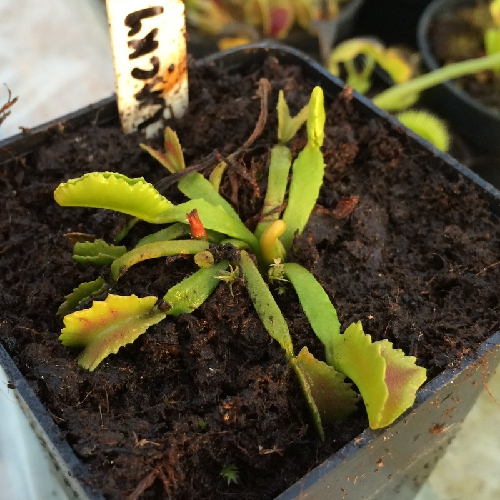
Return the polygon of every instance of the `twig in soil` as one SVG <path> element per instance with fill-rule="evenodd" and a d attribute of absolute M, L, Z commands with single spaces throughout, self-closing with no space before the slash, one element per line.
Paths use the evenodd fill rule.
<path fill-rule="evenodd" d="M 200 171 L 212 166 L 215 161 L 219 161 L 219 154 L 217 150 L 215 150 L 207 156 L 198 163 L 191 166 L 187 167 L 181 171 L 177 172 L 166 177 L 160 180 L 155 186 L 155 187 L 160 193 L 164 192 L 167 188 L 176 183 L 182 178 L 187 175 L 191 173 Z"/>
<path fill-rule="evenodd" d="M 260 114 L 254 130 L 251 135 L 240 148 L 233 153 L 233 155 L 237 155 L 242 150 L 246 149 L 254 143 L 255 141 L 262 133 L 266 124 L 268 115 L 268 105 L 269 95 L 271 91 L 271 86 L 268 80 L 262 77 L 259 81 L 259 87 L 256 94 L 261 100 L 261 105 Z"/>
<path fill-rule="evenodd" d="M 17 102 L 18 98 L 18 95 L 14 98 L 12 98 L 12 93 L 10 89 L 5 85 L 7 89 L 8 93 L 8 95 L 7 102 L 1 107 L 0 108 L 0 126 L 4 121 L 11 113 L 10 108 Z"/>
<path fill-rule="evenodd" d="M 151 486 L 158 477 L 162 480 L 167 497 L 170 499 L 169 484 L 167 479 L 165 475 L 161 469 L 155 468 L 141 481 L 133 492 L 127 498 L 127 500 L 138 500 L 145 490 Z"/>
<path fill-rule="evenodd" d="M 476 272 L 476 276 L 481 274 L 485 272 L 491 268 L 495 267 L 500 264 L 500 261 L 498 261 L 488 266 L 477 273 Z"/>
<path fill-rule="evenodd" d="M 259 87 L 257 91 L 257 96 L 261 98 L 260 114 L 254 129 L 252 133 L 242 146 L 238 148 L 225 159 L 230 166 L 235 166 L 237 156 L 249 149 L 249 148 L 262 133 L 266 124 L 268 115 L 268 109 L 269 95 L 271 91 L 271 85 L 267 79 L 261 78 L 259 81 Z M 154 187 L 161 193 L 187 175 L 194 172 L 202 171 L 212 166 L 217 161 L 221 161 L 221 155 L 215 150 L 197 164 L 187 167 L 182 170 L 160 180 Z M 242 172 L 242 177 L 246 178 L 248 174 Z M 254 180 L 250 179 L 252 183 L 256 185 Z M 238 168 L 240 174 L 242 169 Z"/>
<path fill-rule="evenodd" d="M 160 446 L 160 443 L 158 443 L 144 439 L 141 439 L 140 442 L 137 435 L 134 431 L 132 432 L 134 439 L 134 448 L 137 447 L 141 447 L 147 444 L 151 444 L 155 446 Z"/>

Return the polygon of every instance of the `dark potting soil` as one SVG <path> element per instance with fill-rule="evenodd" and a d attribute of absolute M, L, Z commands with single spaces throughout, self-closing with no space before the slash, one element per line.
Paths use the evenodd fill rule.
<path fill-rule="evenodd" d="M 81 282 L 95 279 L 103 269 L 74 263 L 65 233 L 86 232 L 109 241 L 124 217 L 106 211 L 58 207 L 52 195 L 57 183 L 93 170 L 117 171 L 156 183 L 166 171 L 138 147 L 140 136 L 122 134 L 117 123 L 107 126 L 55 127 L 49 141 L 30 155 L 0 168 L 0 338 L 78 456 L 90 467 L 91 481 L 108 499 L 271 499 L 368 427 L 363 407 L 346 423 L 330 426 L 322 443 L 313 427 L 300 387 L 279 346 L 267 335 L 253 309 L 243 281 L 222 285 L 194 314 L 165 319 L 89 373 L 77 366 L 77 350 L 62 346 L 58 339 L 63 322 L 55 314 L 64 297 Z M 418 360 L 431 378 L 463 357 L 499 328 L 500 225 L 491 215 L 480 190 L 454 171 L 444 174 L 436 168 L 440 160 L 379 119 L 361 113 L 346 90 L 334 102 L 328 101 L 324 154 L 327 166 L 318 208 L 291 258 L 306 265 L 324 286 L 337 309 L 343 328 L 360 319 L 373 340 L 386 338 Z M 255 97 L 256 83 L 263 76 L 272 83 L 270 115 L 262 135 L 230 168 L 221 190 L 227 198 L 241 200 L 234 206 L 251 227 L 262 205 L 270 146 L 276 142 L 277 123 L 275 113 L 278 90 L 283 89 L 294 114 L 306 103 L 313 85 L 297 67 L 283 67 L 271 56 L 263 65 L 247 67 L 244 75 L 227 74 L 214 67 L 190 70 L 190 108 L 182 121 L 169 123 L 178 133 L 189 166 L 217 149 L 223 156 L 239 148 L 251 133 L 259 115 L 260 100 Z M 112 293 L 163 296 L 166 290 L 196 269 L 191 258 L 148 261 L 131 268 L 120 280 Z M 293 290 L 284 284 L 284 294 L 274 293 L 289 325 L 297 353 L 304 344 L 322 360 L 322 351 L 304 316 Z M 140 222 L 123 242 L 130 247 L 152 227 Z M 239 482 L 230 484 L 219 473 L 227 465 L 237 467 Z M 291 144 L 294 154 L 306 144 L 303 130 Z M 351 212 L 343 208 L 356 198 L 360 199 Z M 167 195 L 176 202 L 182 199 L 173 189 Z"/>
<path fill-rule="evenodd" d="M 430 45 L 437 60 L 444 65 L 485 56 L 484 37 L 485 29 L 494 27 L 489 8 L 489 0 L 475 0 L 466 6 L 448 10 L 435 17 L 429 28 L 429 35 Z M 482 71 L 476 75 L 468 75 L 454 80 L 456 85 L 488 107 L 492 107 L 500 111 L 500 77 L 492 71 Z"/>

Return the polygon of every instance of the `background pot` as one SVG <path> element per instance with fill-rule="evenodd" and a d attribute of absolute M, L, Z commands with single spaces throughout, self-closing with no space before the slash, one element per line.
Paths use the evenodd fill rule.
<path fill-rule="evenodd" d="M 354 499 L 412 498 L 459 428 L 463 419 L 482 389 L 482 384 L 497 366 L 500 355 L 500 334 L 495 334 L 471 358 L 463 359 L 457 368 L 447 370 L 429 382 L 419 391 L 415 405 L 390 427 L 376 432 L 367 430 L 281 495 L 279 500 L 288 500 L 304 497 L 320 499 L 344 494 Z M 44 447 L 53 467 L 53 473 L 67 489 L 72 498 L 91 499 L 103 498 L 75 479 L 85 477 L 85 467 L 78 461 L 66 442 L 60 439 L 59 431 L 5 351 L 0 348 L 0 361 L 11 383 L 12 391 Z M 284 63 L 299 64 L 314 81 L 323 86 L 328 97 L 333 98 L 342 90 L 342 83 L 330 75 L 317 64 L 294 51 L 277 45 L 262 44 L 243 50 L 234 50 L 222 55 L 215 55 L 210 59 L 228 68 L 236 69 L 262 59 L 270 53 Z M 116 108 L 112 100 L 108 100 L 103 109 L 98 106 L 34 131 L 33 135 L 0 144 L 3 159 L 10 159 L 12 150 L 20 153 L 34 148 L 59 127 L 76 128 L 79 123 L 116 119 Z M 495 213 L 500 214 L 500 194 L 468 170 L 449 157 L 433 150 L 437 167 L 451 177 L 460 174 L 481 186 Z M 355 97 L 354 103 L 366 116 L 386 120 L 401 132 L 401 124 L 373 106 L 369 100 Z M 408 133 L 411 148 L 428 154 L 428 147 L 416 134 Z"/>
<path fill-rule="evenodd" d="M 461 135 L 473 146 L 477 148 L 477 154 L 500 153 L 500 111 L 489 108 L 459 88 L 451 80 L 426 91 L 423 96 L 424 101 L 449 122 L 451 127 Z M 434 19 L 442 12 L 451 10 L 461 6 L 473 5 L 475 0 L 434 0 L 425 10 L 420 20 L 418 28 L 418 46 L 427 69 L 431 71 L 440 67 L 428 38 L 430 26 Z M 498 174 L 490 173 L 483 168 L 480 174 L 500 187 L 500 178 Z M 478 172 L 478 164 L 471 167 Z M 500 168 L 497 162 L 497 170 Z"/>
<path fill-rule="evenodd" d="M 366 0 L 361 9 L 356 28 L 356 36 L 361 35 L 373 35 L 380 39 L 387 45 L 404 44 L 415 48 L 417 43 L 416 34 L 418 21 L 423 10 L 431 0 Z"/>
<path fill-rule="evenodd" d="M 208 36 L 201 33 L 194 27 L 188 25 L 188 52 L 197 58 L 204 57 L 219 50 L 218 43 L 221 36 Z M 337 22 L 335 43 L 349 37 L 355 28 L 359 12 L 365 0 L 351 0 L 351 2 L 341 9 L 340 13 L 336 20 Z M 320 58 L 320 50 L 318 37 L 313 35 L 301 28 L 295 26 L 284 40 L 277 41 L 289 46 L 294 47 L 316 58 Z"/>

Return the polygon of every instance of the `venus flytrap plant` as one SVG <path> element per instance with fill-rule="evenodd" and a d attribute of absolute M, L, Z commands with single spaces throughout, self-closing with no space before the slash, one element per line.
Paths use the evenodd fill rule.
<path fill-rule="evenodd" d="M 387 340 L 372 342 L 370 335 L 364 334 L 361 322 L 353 323 L 341 334 L 337 313 L 326 293 L 311 273 L 301 266 L 293 263 L 283 265 L 283 274 L 291 283 L 296 291 L 302 306 L 314 332 L 325 347 L 325 357 L 329 366 L 349 377 L 357 386 L 363 398 L 368 415 L 370 427 L 377 430 L 390 424 L 413 404 L 416 392 L 426 379 L 426 370 L 416 365 L 416 357 L 406 355 L 399 349 L 394 349 L 391 342 Z"/>
<path fill-rule="evenodd" d="M 276 340 L 285 352 L 285 356 L 298 378 L 312 414 L 314 422 L 320 437 L 324 439 L 324 425 L 343 419 L 356 410 L 357 395 L 345 381 L 345 376 L 323 362 L 318 360 L 304 347 L 295 357 L 292 341 L 286 321 L 257 267 L 246 252 L 242 251 L 240 264 L 243 271 L 252 302 L 264 326 L 272 338 Z"/>
<path fill-rule="evenodd" d="M 364 38 L 355 38 L 342 42 L 331 52 L 328 67 L 330 72 L 338 76 L 340 72 L 340 65 L 343 64 L 347 74 L 347 83 L 361 93 L 365 93 L 371 88 L 372 74 L 376 63 L 386 72 L 396 84 L 371 98 L 375 105 L 390 112 L 397 112 L 408 109 L 415 104 L 424 90 L 452 79 L 486 70 L 498 71 L 500 67 L 500 26 L 485 31 L 485 49 L 488 56 L 450 64 L 423 75 L 415 76 L 411 65 L 397 50 L 385 47 L 376 40 Z M 446 124 L 441 120 L 426 111 L 417 111 L 409 110 L 395 115 L 403 124 L 432 143 L 438 148 L 444 151 L 448 150 L 450 139 Z M 493 19 L 500 19 L 500 0 L 496 0 L 489 5 Z M 366 58 L 362 69 L 356 69 L 354 61 L 360 54 Z"/>
<path fill-rule="evenodd" d="M 402 54 L 401 52 L 394 48 L 387 48 L 380 42 L 375 39 L 361 38 L 353 38 L 340 43 L 330 54 L 328 62 L 328 70 L 336 76 L 340 76 L 340 65 L 343 64 L 347 74 L 346 82 L 357 91 L 364 94 L 370 90 L 372 83 L 372 75 L 377 63 L 388 74 L 395 83 L 401 83 L 409 80 L 412 76 L 414 72 L 412 65 Z M 358 69 L 355 64 L 355 59 L 360 55 L 364 56 L 364 60 L 362 68 Z"/>
<path fill-rule="evenodd" d="M 281 346 L 287 361 L 299 380 L 320 436 L 324 439 L 324 425 L 343 419 L 354 411 L 359 397 L 346 380 L 346 375 L 357 384 L 368 407 L 370 426 L 378 428 L 390 423 L 413 402 L 416 390 L 425 378 L 425 370 L 415 366 L 415 358 L 405 356 L 386 341 L 372 343 L 370 337 L 363 334 L 360 325 L 351 325 L 342 335 L 336 312 L 323 288 L 304 267 L 286 261 L 295 237 L 301 234 L 315 205 L 323 179 L 325 165 L 321 151 L 324 134 L 325 114 L 322 89 L 316 86 L 308 103 L 295 117 L 291 117 L 282 92 L 278 102 L 278 144 L 272 148 L 268 184 L 261 221 L 253 234 L 243 223 L 234 209 L 220 194 L 217 187 L 225 169 L 215 184 L 199 173 L 189 173 L 179 180 L 178 188 L 190 200 L 175 206 L 143 179 L 130 179 L 115 173 L 90 173 L 61 185 L 55 191 L 55 201 L 64 206 L 89 206 L 116 210 L 153 224 L 171 224 L 159 231 L 140 240 L 134 248 L 116 247 L 98 240 L 81 244 L 74 254 L 86 261 L 110 265 L 110 283 L 102 278 L 80 285 L 68 297 L 57 313 L 66 317 L 60 338 L 64 345 L 84 347 L 78 364 L 92 371 L 110 354 L 134 340 L 149 328 L 170 316 L 191 312 L 202 304 L 220 283 L 227 283 L 232 296 L 234 282 L 240 279 L 246 286 L 255 309 L 269 335 Z M 161 300 L 153 296 L 141 298 L 134 295 L 126 297 L 109 294 L 104 301 L 95 301 L 89 309 L 71 312 L 94 297 L 103 294 L 132 266 L 149 259 L 190 253 L 199 267 L 196 272 L 168 290 Z M 292 283 L 313 330 L 325 347 L 325 361 L 317 360 L 305 346 L 296 356 L 287 323 L 266 282 Z M 175 161 L 161 153 L 144 148 L 173 172 L 184 171 L 184 159 L 175 132 L 169 131 L 167 135 L 174 148 Z M 307 128 L 308 143 L 294 161 L 286 144 L 305 121 Z"/>
<path fill-rule="evenodd" d="M 500 52 L 478 58 L 447 65 L 403 83 L 394 86 L 382 92 L 373 98 L 373 102 L 379 107 L 388 111 L 397 111 L 408 107 L 414 104 L 418 99 L 422 91 L 449 80 L 457 78 L 465 75 L 472 74 L 485 70 L 494 69 L 500 65 Z"/>

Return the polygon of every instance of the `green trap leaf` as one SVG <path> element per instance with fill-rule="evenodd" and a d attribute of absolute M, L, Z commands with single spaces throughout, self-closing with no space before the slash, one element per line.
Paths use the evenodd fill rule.
<path fill-rule="evenodd" d="M 83 301 L 88 300 L 92 297 L 105 291 L 106 287 L 106 284 L 102 276 L 93 281 L 82 283 L 69 294 L 65 296 L 65 300 L 59 308 L 57 312 L 57 316 L 64 316 L 74 311 Z"/>
<path fill-rule="evenodd" d="M 105 301 L 95 301 L 92 308 L 72 313 L 64 317 L 64 327 L 58 339 L 66 346 L 81 346 L 85 348 L 79 357 L 79 365 L 86 369 L 93 371 L 109 354 L 118 352 L 121 347 L 132 342 L 148 328 L 164 319 L 167 314 L 154 309 L 157 298 L 152 296 L 140 298 L 134 295 L 126 297 L 110 294 Z"/>
<path fill-rule="evenodd" d="M 324 439 L 324 432 L 323 425 L 327 425 L 344 419 L 355 411 L 358 396 L 352 389 L 350 384 L 345 382 L 345 376 L 323 362 L 318 360 L 304 347 L 296 358 L 291 359 L 291 364 L 297 374 L 312 413 L 315 424 L 322 440 Z"/>
<path fill-rule="evenodd" d="M 363 398 L 368 415 L 369 424 L 372 429 L 378 429 L 389 425 L 407 409 L 413 404 L 417 390 L 424 382 L 426 378 L 426 370 L 415 364 L 416 358 L 412 356 L 405 356 L 401 350 L 393 348 L 391 343 L 387 340 L 372 342 L 371 336 L 363 332 L 361 321 L 350 325 L 343 334 L 335 338 L 333 353 L 333 365 L 335 369 L 344 373 L 356 384 Z"/>
<path fill-rule="evenodd" d="M 54 197 L 57 203 L 62 206 L 72 206 L 108 209 L 131 215 L 151 223 L 156 223 L 162 214 L 172 208 L 173 204 L 161 195 L 153 186 L 142 178 L 136 178 L 132 179 L 118 173 L 106 172 L 93 172 L 86 174 L 79 178 L 73 179 L 59 185 L 54 192 Z"/>
<path fill-rule="evenodd" d="M 208 249 L 209 245 L 208 241 L 194 240 L 173 240 L 171 241 L 163 241 L 145 244 L 135 248 L 113 261 L 111 265 L 111 274 L 114 281 L 118 280 L 129 268 L 138 263 L 146 260 L 163 257 L 185 254 L 194 254 Z"/>
<path fill-rule="evenodd" d="M 80 263 L 92 263 L 102 265 L 111 264 L 116 259 L 120 257 L 127 252 L 126 246 L 117 246 L 109 244 L 100 239 L 98 239 L 92 242 L 89 241 L 80 243 L 79 242 L 75 243 L 73 251 L 73 259 Z"/>

